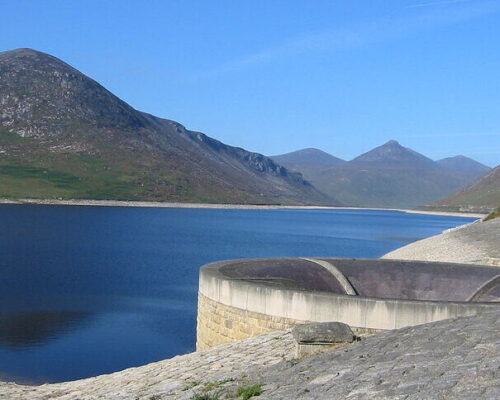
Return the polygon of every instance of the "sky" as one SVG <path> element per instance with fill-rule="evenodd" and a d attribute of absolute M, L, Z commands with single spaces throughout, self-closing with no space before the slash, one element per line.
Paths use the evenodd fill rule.
<path fill-rule="evenodd" d="M 347 160 L 393 139 L 434 159 L 463 154 L 490 166 L 500 165 L 500 0 L 316 0 L 312 1 L 276 0 L 153 0 L 141 1 L 85 0 L 0 0 L 0 51 L 26 47 L 49 53 L 65 61 L 89 76 L 137 109 L 180 122 L 189 129 L 201 131 L 223 142 L 268 155 L 280 154 L 303 148 L 315 147 Z"/>

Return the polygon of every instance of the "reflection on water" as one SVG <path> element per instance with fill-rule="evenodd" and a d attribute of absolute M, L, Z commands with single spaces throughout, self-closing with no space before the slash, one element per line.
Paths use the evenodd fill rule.
<path fill-rule="evenodd" d="M 81 312 L 59 311 L 26 311 L 28 312 L 0 313 L 0 344 L 12 350 L 22 350 L 32 346 L 36 346 L 55 338 L 62 334 L 78 327 L 90 314 Z"/>
<path fill-rule="evenodd" d="M 410 241 L 429 236 L 471 220 L 462 218 L 413 214 L 394 211 L 352 210 L 231 210 L 13 205 L 0 205 L 0 378 L 22 382 L 53 382 L 76 379 L 115 371 L 152 362 L 194 350 L 195 342 L 198 272 L 200 265 L 217 260 L 249 257 L 310 256 L 341 257 L 377 257 Z"/>

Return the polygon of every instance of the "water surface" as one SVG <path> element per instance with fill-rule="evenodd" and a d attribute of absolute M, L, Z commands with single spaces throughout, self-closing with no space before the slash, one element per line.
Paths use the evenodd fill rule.
<path fill-rule="evenodd" d="M 249 257 L 298 256 L 356 257 L 376 257 L 415 240 L 437 234 L 443 230 L 474 220 L 470 218 L 414 214 L 395 211 L 361 210 L 245 210 L 23 205 L 0 205 L 0 378 L 31 383 L 64 381 L 106 373 L 163 359 L 194 350 L 198 270 L 201 265 L 216 260 Z"/>

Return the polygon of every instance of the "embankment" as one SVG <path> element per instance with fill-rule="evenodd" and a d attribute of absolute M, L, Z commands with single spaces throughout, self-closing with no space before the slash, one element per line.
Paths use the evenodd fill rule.
<path fill-rule="evenodd" d="M 500 217 L 486 222 L 477 222 L 454 229 L 450 230 L 439 235 L 435 236 L 415 242 L 384 255 L 383 259 L 415 260 L 478 264 L 500 266 Z"/>

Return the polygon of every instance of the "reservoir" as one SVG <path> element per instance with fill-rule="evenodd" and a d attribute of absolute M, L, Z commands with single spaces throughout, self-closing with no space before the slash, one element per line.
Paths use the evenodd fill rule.
<path fill-rule="evenodd" d="M 371 210 L 285 209 L 204 209 L 25 205 L 2 204 L 0 208 L 0 379 L 25 383 L 58 382 L 108 373 L 194 351 L 196 331 L 196 310 L 199 266 L 213 261 L 238 258 L 271 257 L 376 257 L 416 240 L 437 234 L 442 231 L 475 220 L 471 218 L 404 213 L 400 211 Z"/>

